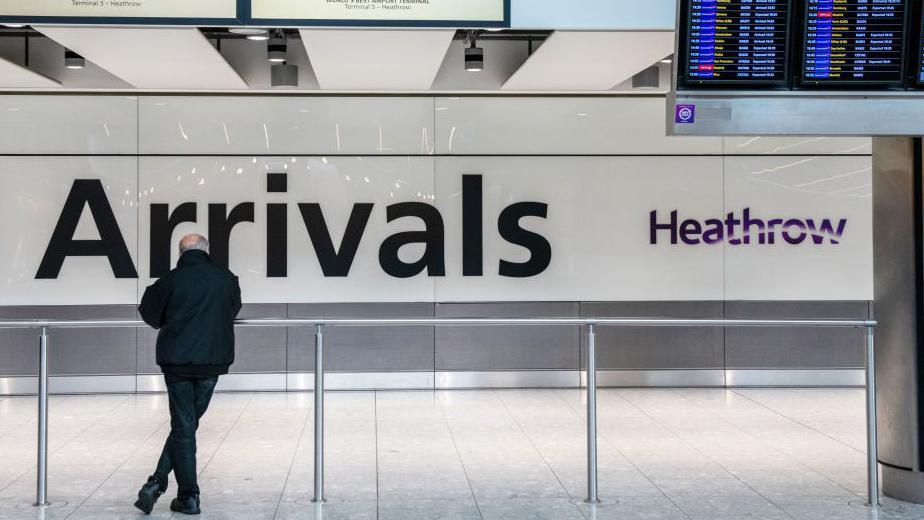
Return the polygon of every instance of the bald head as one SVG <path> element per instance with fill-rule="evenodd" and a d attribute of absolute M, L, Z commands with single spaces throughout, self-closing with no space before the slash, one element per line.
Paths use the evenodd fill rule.
<path fill-rule="evenodd" d="M 198 250 L 208 252 L 209 246 L 209 242 L 204 236 L 197 234 L 191 234 L 183 237 L 179 243 L 179 252 L 181 255 L 187 251 Z"/>

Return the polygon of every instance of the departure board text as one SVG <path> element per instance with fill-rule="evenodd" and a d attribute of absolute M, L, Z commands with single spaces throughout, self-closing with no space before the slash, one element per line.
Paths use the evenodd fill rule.
<path fill-rule="evenodd" d="M 905 32 L 906 0 L 808 0 L 806 14 L 802 81 L 808 83 L 900 83 L 902 79 L 902 66 Z"/>
<path fill-rule="evenodd" d="M 744 83 L 780 84 L 786 82 L 786 63 L 789 10 L 790 0 L 689 0 L 689 10 L 687 14 L 685 69 L 687 84 Z"/>
<path fill-rule="evenodd" d="M 918 85 L 924 85 L 924 14 L 922 14 L 919 28 L 921 31 L 920 33 L 922 36 L 919 46 L 918 53 L 919 60 L 918 65 Z"/>

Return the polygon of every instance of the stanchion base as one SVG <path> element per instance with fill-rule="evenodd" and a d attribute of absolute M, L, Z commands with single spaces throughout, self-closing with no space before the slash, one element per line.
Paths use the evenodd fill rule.
<path fill-rule="evenodd" d="M 51 505 L 51 503 L 49 502 L 42 503 L 34 502 L 32 505 L 35 507 L 46 507 Z"/>
<path fill-rule="evenodd" d="M 601 502 L 601 500 L 597 499 L 598 500 L 584 499 L 583 502 L 589 504 L 595 504 L 593 505 L 600 504 Z"/>
<path fill-rule="evenodd" d="M 313 498 L 312 497 L 311 502 L 317 504 L 321 504 L 326 503 L 326 499 L 321 499 Z"/>

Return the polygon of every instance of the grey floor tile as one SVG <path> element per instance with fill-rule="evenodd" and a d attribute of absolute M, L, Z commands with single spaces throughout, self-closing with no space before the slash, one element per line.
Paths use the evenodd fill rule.
<path fill-rule="evenodd" d="M 586 503 L 577 503 L 578 507 L 587 520 L 689 520 L 688 516 L 664 496 L 659 497 L 636 497 L 622 498 L 618 500 L 603 500 L 600 504 L 594 505 Z"/>
<path fill-rule="evenodd" d="M 482 518 L 477 505 L 471 497 L 467 499 L 439 499 L 394 501 L 380 500 L 378 506 L 378 520 L 481 520 Z"/>
<path fill-rule="evenodd" d="M 733 478 L 729 479 L 698 479 L 676 478 L 658 478 L 652 480 L 660 491 L 670 498 L 705 497 L 727 497 L 737 499 L 741 497 L 752 497 L 759 496 L 757 492 L 739 480 Z"/>
<path fill-rule="evenodd" d="M 330 501 L 322 505 L 300 500 L 296 502 L 281 502 L 275 515 L 275 520 L 376 520 L 377 516 L 376 501 L 358 501 L 348 502 Z"/>
<path fill-rule="evenodd" d="M 760 496 L 746 497 L 736 497 L 730 501 L 727 497 L 707 497 L 692 497 L 672 498 L 673 502 L 688 516 L 693 520 L 791 520 L 790 515 L 768 500 Z"/>
<path fill-rule="evenodd" d="M 164 520 L 172 518 L 172 514 L 166 505 L 159 507 L 153 511 L 151 515 L 147 515 L 130 505 L 110 506 L 89 506 L 85 505 L 78 508 L 72 515 L 68 517 L 68 520 L 115 520 L 138 519 Z"/>
<path fill-rule="evenodd" d="M 272 520 L 276 514 L 279 505 L 278 502 L 256 502 L 235 504 L 208 502 L 202 503 L 202 514 L 197 518 L 203 520 L 235 520 L 245 518 L 249 520 Z M 174 518 L 187 518 L 182 515 L 174 515 Z"/>
<path fill-rule="evenodd" d="M 20 508 L 4 507 L 0 507 L 0 520 L 65 520 L 75 511 L 74 507 L 70 506 L 39 508 L 25 506 Z"/>
<path fill-rule="evenodd" d="M 600 392 L 598 405 L 600 424 L 599 468 L 601 504 L 595 507 L 580 502 L 586 492 L 583 392 L 569 389 L 547 390 L 331 393 L 328 400 L 326 491 L 329 501 L 319 511 L 310 501 L 313 482 L 313 433 L 310 394 L 217 394 L 200 427 L 198 443 L 204 518 L 290 519 L 517 519 L 656 519 L 869 520 L 873 517 L 863 503 L 865 476 L 863 393 L 850 389 L 608 389 Z M 35 432 L 34 397 L 0 399 L 0 520 L 137 518 L 131 502 L 157 459 L 169 428 L 167 404 L 163 394 L 132 396 L 55 396 L 52 400 L 52 417 L 49 495 L 55 504 L 43 511 L 30 507 L 34 496 Z M 878 520 L 924 520 L 924 507 L 885 499 Z M 152 518 L 167 518 L 174 482 Z"/>
<path fill-rule="evenodd" d="M 585 520 L 578 505 L 567 499 L 507 499 L 505 500 L 479 500 L 478 504 L 484 520 Z"/>
<path fill-rule="evenodd" d="M 864 505 L 864 500 L 858 497 L 828 496 L 802 496 L 800 497 L 782 497 L 773 499 L 774 503 L 797 520 L 892 520 L 896 519 L 888 508 L 883 508 L 878 512 L 872 511 Z M 923 519 L 924 515 L 908 517 L 918 520 Z"/>
<path fill-rule="evenodd" d="M 498 478 L 490 476 L 478 477 L 470 476 L 471 487 L 477 500 L 519 499 L 526 498 L 556 498 L 565 499 L 569 498 L 568 493 L 551 474 L 542 478 L 533 478 L 525 477 L 521 479 L 516 477 Z"/>
<path fill-rule="evenodd" d="M 886 497 L 882 498 L 881 512 L 899 520 L 919 520 L 924 519 L 924 505 L 913 504 L 902 502 Z M 864 501 L 860 500 L 852 503 L 855 507 Z"/>

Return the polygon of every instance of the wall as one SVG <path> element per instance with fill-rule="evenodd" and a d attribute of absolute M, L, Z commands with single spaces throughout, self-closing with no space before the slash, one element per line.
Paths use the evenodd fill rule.
<path fill-rule="evenodd" d="M 665 138 L 663 97 L 354 97 L 0 96 L 0 317 L 129 317 L 152 273 L 151 205 L 196 202 L 196 223 L 179 224 L 166 248 L 183 232 L 210 230 L 209 205 L 253 204 L 253 221 L 239 224 L 230 232 L 230 267 L 241 276 L 248 316 L 525 316 L 866 317 L 872 292 L 869 140 L 812 138 L 773 139 Z M 529 330 L 418 327 L 408 329 L 331 331 L 333 387 L 576 386 L 581 359 L 579 330 L 567 327 Z M 854 331 L 677 329 L 600 331 L 602 381 L 613 384 L 861 383 L 862 341 Z M 60 332 L 51 366 L 60 389 L 150 390 L 159 388 L 150 332 L 86 331 Z M 55 279 L 35 279 L 75 179 L 100 180 L 136 277 L 116 278 L 106 257 L 67 257 Z M 310 335 L 303 330 L 242 330 L 235 376 L 224 379 L 225 388 L 302 388 L 310 384 Z M 435 207 L 445 230 L 429 251 L 445 261 L 406 279 L 387 274 L 380 258 L 381 245 L 396 233 L 423 230 L 420 218 L 387 219 L 387 206 L 410 201 Z M 318 203 L 335 249 L 341 245 L 355 203 L 373 204 L 365 231 L 349 234 L 359 242 L 347 276 L 325 276 L 298 204 Z M 31 333 L 3 330 L 0 339 L 0 392 L 28 391 L 35 365 Z M 462 175 L 481 175 L 483 239 L 463 238 L 463 192 Z M 552 260 L 537 275 L 521 278 L 501 275 L 499 262 L 527 263 L 532 255 L 519 244 L 528 233 L 548 241 Z M 524 202 L 546 204 L 547 215 L 521 218 L 518 239 L 503 238 L 497 221 L 506 208 Z M 270 277 L 267 240 L 282 224 L 288 276 Z M 773 230 L 773 242 L 754 225 L 747 234 L 709 219 L 744 218 L 744 210 Z M 482 243 L 482 276 L 463 276 L 463 249 Z M 84 207 L 73 238 L 98 240 L 93 213 Z M 652 244 L 651 211 L 662 226 L 678 211 L 676 244 L 667 229 L 657 230 Z M 401 247 L 399 261 L 412 263 L 423 255 L 423 243 Z M 286 174 L 286 193 L 269 193 L 269 174 Z M 268 204 L 286 205 L 272 220 Z M 714 232 L 712 244 L 702 243 L 711 224 Z"/>

